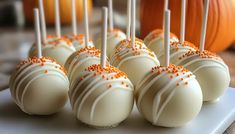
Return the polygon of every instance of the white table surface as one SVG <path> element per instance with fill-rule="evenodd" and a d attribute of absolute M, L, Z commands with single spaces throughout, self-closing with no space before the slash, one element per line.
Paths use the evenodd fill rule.
<path fill-rule="evenodd" d="M 22 112 L 14 103 L 11 99 L 10 95 L 9 90 L 1 91 L 0 94 L 0 134 L 44 134 L 42 133 L 51 134 L 83 134 L 87 133 L 92 134 L 100 134 L 98 133 L 107 134 L 129 133 L 142 134 L 175 134 L 218 134 L 223 133 L 226 129 L 235 119 L 235 89 L 229 88 L 225 95 L 221 98 L 219 102 L 215 103 L 208 104 L 204 104 L 202 109 L 199 115 L 195 119 L 185 126 L 180 128 L 165 128 L 153 126 L 149 123 L 143 119 L 136 108 L 133 109 L 132 113 L 128 119 L 115 128 L 103 130 L 98 130 L 87 126 L 83 124 L 76 120 L 71 111 L 69 102 L 62 111 L 57 114 L 50 116 L 30 116 Z"/>

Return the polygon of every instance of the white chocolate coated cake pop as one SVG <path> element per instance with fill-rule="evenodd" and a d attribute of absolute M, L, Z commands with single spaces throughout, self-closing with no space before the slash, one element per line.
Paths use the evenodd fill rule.
<path fill-rule="evenodd" d="M 162 52 L 164 52 L 164 34 L 163 30 L 159 29 L 157 29 L 151 32 L 146 36 L 144 40 L 144 44 L 150 49 L 155 52 L 155 53 L 157 56 L 158 58 L 158 55 Z M 179 41 L 176 35 L 175 35 L 171 33 L 170 38 L 170 43 L 176 42 L 180 42 Z"/>
<path fill-rule="evenodd" d="M 176 62 L 176 65 L 180 65 L 183 66 L 192 72 L 196 77 L 201 87 L 203 95 L 203 100 L 206 101 L 214 101 L 224 94 L 228 87 L 230 82 L 230 77 L 229 70 L 227 66 L 222 59 L 215 54 L 205 50 L 203 52 L 197 51 L 190 51 L 180 57 L 179 58 L 178 62 Z"/>
<path fill-rule="evenodd" d="M 55 59 L 59 64 L 64 65 L 67 59 L 72 53 L 76 51 L 74 47 L 70 41 L 68 39 L 64 38 L 54 38 L 50 40 L 48 40 L 46 44 L 42 44 L 42 53 L 45 57 L 49 57 Z M 36 45 L 33 45 L 30 50 L 29 52 L 29 56 L 32 57 L 37 55 L 37 52 Z"/>
<path fill-rule="evenodd" d="M 179 127 L 184 125 L 191 121 L 200 112 L 202 104 L 202 94 L 200 86 L 194 75 L 191 72 L 180 66 L 176 66 L 170 63 L 170 11 L 166 10 L 164 13 L 164 30 L 165 28 L 164 34 L 164 38 L 165 66 L 159 66 L 153 67 L 137 85 L 135 90 L 136 100 L 137 106 L 141 114 L 150 122 L 154 125 L 168 127 Z"/>
<path fill-rule="evenodd" d="M 93 47 L 85 47 L 75 52 L 70 56 L 66 62 L 65 67 L 68 73 L 69 80 L 71 80 L 71 81 L 83 71 L 90 66 L 94 64 L 99 64 L 100 62 L 100 58 L 101 54 L 100 50 Z"/>
<path fill-rule="evenodd" d="M 112 56 L 110 59 L 110 63 L 114 66 L 125 72 L 128 76 L 128 77 L 132 82 L 135 85 L 151 68 L 160 64 L 157 58 L 154 53 L 146 47 L 142 41 L 138 39 L 138 40 L 135 41 L 135 45 L 133 47 L 131 41 L 125 40 L 121 41 L 120 43 L 115 50 L 114 54 L 112 54 Z"/>
<path fill-rule="evenodd" d="M 114 127 L 127 118 L 131 112 L 133 107 L 134 99 L 134 92 L 133 85 L 127 77 L 125 73 L 110 65 L 106 63 L 106 56 L 107 34 L 107 8 L 103 7 L 103 27 L 102 52 L 101 57 L 100 64 L 95 64 L 89 67 L 79 74 L 75 80 L 71 82 L 70 86 L 69 95 L 72 108 L 74 112 L 77 117 L 77 119 L 86 124 L 98 128 L 105 128 Z"/>
<path fill-rule="evenodd" d="M 114 25 L 113 22 L 113 0 L 108 0 L 108 16 L 109 14 L 108 18 L 109 20 L 107 39 L 107 55 L 110 59 L 111 54 L 114 52 L 115 48 L 120 42 L 121 41 L 125 39 L 126 39 L 126 37 L 125 33 L 124 33 L 120 30 L 119 29 L 115 29 L 113 25 Z M 102 35 L 101 33 L 96 37 L 98 37 L 95 43 L 96 47 L 99 49 L 101 49 L 102 43 Z"/>
<path fill-rule="evenodd" d="M 83 34 L 77 34 L 75 35 L 69 35 L 63 36 L 68 39 L 72 42 L 72 43 L 76 50 L 80 50 L 82 48 L 86 47 L 85 40 L 85 35 Z M 90 40 L 89 39 L 88 46 L 90 47 L 94 47 L 94 45 L 92 41 Z"/>
<path fill-rule="evenodd" d="M 72 24 L 72 33 L 73 33 L 72 35 L 68 35 L 64 36 L 65 38 L 69 39 L 72 43 L 76 50 L 78 50 L 82 48 L 86 47 L 85 40 L 85 35 L 83 34 L 78 34 L 77 31 L 77 26 L 76 11 L 76 5 L 75 0 L 71 0 L 71 12 L 72 22 L 71 20 Z M 88 46 L 93 47 L 94 47 L 94 45 L 92 41 L 91 40 L 88 42 Z M 85 12 L 84 14 L 86 14 Z M 85 11 L 86 13 L 86 10 Z"/>
<path fill-rule="evenodd" d="M 192 72 L 193 72 L 201 87 L 203 95 L 203 101 L 215 101 L 219 99 L 224 93 L 227 89 L 229 85 L 230 81 L 230 77 L 229 70 L 227 66 L 221 58 L 215 54 L 211 52 L 204 50 L 206 35 L 206 31 L 208 15 L 209 7 L 209 0 L 205 0 L 204 7 L 204 12 L 202 20 L 201 38 L 200 43 L 200 50 L 194 51 L 189 51 L 185 54 L 180 57 L 178 62 L 176 62 L 176 65 L 181 65 L 183 66 Z"/>
<path fill-rule="evenodd" d="M 143 78 L 141 82 L 137 84 L 135 93 L 137 106 L 141 114 L 150 122 L 154 125 L 168 127 L 179 127 L 185 125 L 195 117 L 199 112 L 201 108 L 202 104 L 202 94 L 200 86 L 195 77 L 191 72 L 183 68 L 178 66 L 171 65 L 167 67 L 160 66 L 152 68 Z"/>
<path fill-rule="evenodd" d="M 112 29 L 114 30 L 110 30 L 108 31 L 107 40 L 107 55 L 109 58 L 114 51 L 115 51 L 115 47 L 123 40 L 127 38 L 126 37 L 125 32 L 124 34 L 121 30 L 117 29 Z M 98 49 L 102 49 L 101 48 L 102 41 L 101 43 L 102 38 L 101 35 L 98 35 L 98 37 L 95 43 L 95 45 Z"/>
<path fill-rule="evenodd" d="M 78 119 L 79 120 L 84 123 L 94 127 L 101 128 L 114 127 L 127 118 L 131 112 L 133 107 L 134 99 L 133 86 L 129 79 L 127 78 L 126 74 L 122 72 L 114 67 L 108 65 L 104 68 L 100 65 L 95 64 L 87 68 L 85 71 L 81 72 L 75 81 L 71 83 L 69 93 L 70 100 L 72 107 L 73 111 Z"/>
<path fill-rule="evenodd" d="M 35 57 L 21 62 L 17 67 L 15 71 L 12 75 L 9 83 L 11 94 L 13 99 L 16 103 L 21 109 L 23 111 L 29 114 L 38 115 L 48 115 L 57 112 L 62 109 L 67 101 L 67 93 L 69 89 L 69 82 L 67 77 L 63 68 L 53 60 L 44 57 L 40 58 Z"/>

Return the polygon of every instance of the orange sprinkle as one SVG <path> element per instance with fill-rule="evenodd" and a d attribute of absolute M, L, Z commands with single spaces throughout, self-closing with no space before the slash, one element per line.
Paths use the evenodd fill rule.
<path fill-rule="evenodd" d="M 44 73 L 47 74 L 48 72 L 48 70 L 45 70 Z"/>
<path fill-rule="evenodd" d="M 116 74 L 112 77 L 110 78 L 113 79 L 117 79 L 121 77 L 125 77 L 124 78 L 128 76 L 123 72 L 116 68 L 108 64 L 107 64 L 105 68 L 104 68 L 99 64 L 95 64 L 91 66 L 86 69 L 90 72 L 101 73 L 99 72 L 104 73 L 106 73 L 111 74 L 109 73 L 114 73 Z M 108 80 L 108 78 L 105 79 Z"/>
<path fill-rule="evenodd" d="M 112 87 L 111 83 L 109 86 L 108 84 L 108 88 L 111 88 Z"/>

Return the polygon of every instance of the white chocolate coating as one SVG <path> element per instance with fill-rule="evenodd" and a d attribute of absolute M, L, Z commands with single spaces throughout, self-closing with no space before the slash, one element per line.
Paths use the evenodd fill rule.
<path fill-rule="evenodd" d="M 189 51 L 195 51 L 199 49 L 195 47 L 192 43 L 185 41 L 184 44 L 182 44 L 178 42 L 172 42 L 170 46 L 170 62 L 173 64 L 177 63 L 179 61 L 179 57 L 188 52 Z M 164 57 L 164 51 L 162 51 L 158 53 L 157 56 L 161 64 L 163 64 L 165 59 L 164 60 L 165 55 Z"/>
<path fill-rule="evenodd" d="M 192 73 L 186 70 L 181 67 L 175 67 L 174 65 L 170 65 L 168 68 L 159 66 L 154 68 L 146 74 L 142 81 L 140 81 L 136 87 L 135 93 L 137 106 L 141 114 L 150 122 L 154 125 L 168 127 L 178 127 L 182 126 L 186 124 L 196 117 L 201 109 L 202 103 L 202 94 L 200 86 L 195 77 Z"/>
<path fill-rule="evenodd" d="M 56 60 L 59 64 L 64 65 L 67 59 L 72 53 L 76 51 L 76 50 L 72 44 L 68 39 L 64 38 L 59 39 L 57 38 L 51 38 L 51 39 L 47 41 L 47 43 L 42 45 L 42 54 L 43 56 L 52 58 Z M 29 57 L 37 56 L 37 50 L 36 45 L 33 45 L 30 50 L 29 53 Z"/>
<path fill-rule="evenodd" d="M 115 47 L 123 40 L 127 38 L 126 37 L 125 32 L 124 34 L 121 30 L 115 29 L 112 31 L 108 31 L 107 36 L 107 55 L 110 59 L 111 54 L 115 51 Z M 103 36 L 99 35 L 98 36 L 98 37 L 95 43 L 96 47 L 99 49 L 101 49 L 102 39 L 101 37 Z"/>
<path fill-rule="evenodd" d="M 151 32 L 145 37 L 144 42 L 148 48 L 155 52 L 156 56 L 159 57 L 159 54 L 162 52 L 164 52 L 164 32 L 162 30 L 158 29 L 155 30 Z M 178 37 L 171 33 L 170 38 L 170 43 L 177 42 L 179 42 Z"/>
<path fill-rule="evenodd" d="M 224 94 L 228 87 L 230 82 L 230 77 L 229 70 L 227 66 L 223 61 L 221 58 L 216 55 L 205 50 L 205 51 L 201 53 L 200 51 L 190 51 L 184 55 L 180 57 L 178 62 L 175 64 L 183 66 L 192 72 L 196 77 L 201 87 L 203 95 L 203 100 L 206 101 L 214 101 L 218 99 Z"/>
<path fill-rule="evenodd" d="M 137 83 L 151 68 L 160 64 L 157 58 L 153 52 L 147 48 L 141 40 L 137 39 L 134 47 L 131 46 L 131 42 L 128 40 L 124 40 L 117 46 L 115 51 L 110 59 L 110 63 L 121 70 L 127 74 L 129 79 L 130 79 L 135 86 Z"/>
<path fill-rule="evenodd" d="M 84 123 L 94 127 L 103 128 L 113 127 L 117 125 L 128 117 L 132 110 L 134 101 L 133 85 L 128 78 L 126 78 L 125 74 L 119 70 L 109 65 L 106 66 L 104 70 L 101 65 L 93 65 L 86 69 L 88 70 L 81 72 L 78 77 L 70 85 L 69 96 L 71 104 L 73 111 L 77 117 L 77 119 Z"/>
<path fill-rule="evenodd" d="M 67 69 L 69 79 L 70 81 L 76 77 L 77 76 L 83 71 L 90 66 L 94 64 L 99 64 L 100 62 L 100 57 L 101 55 L 100 50 L 97 49 L 93 47 L 85 47 L 75 52 L 70 56 L 66 62 L 65 67 L 66 71 Z"/>
<path fill-rule="evenodd" d="M 86 47 L 85 44 L 85 35 L 81 34 L 77 34 L 79 35 L 69 35 L 64 37 L 68 39 L 72 42 L 72 43 L 76 50 L 80 50 L 81 48 L 85 48 Z M 94 45 L 92 41 L 91 40 L 88 42 L 88 46 L 90 47 L 94 47 Z"/>
<path fill-rule="evenodd" d="M 13 99 L 20 108 L 26 113 L 36 115 L 47 115 L 55 113 L 59 111 L 64 106 L 67 101 L 68 96 L 67 93 L 69 89 L 69 83 L 68 79 L 61 66 L 52 60 L 43 57 L 40 59 L 36 58 L 32 58 L 27 61 L 22 61 L 19 65 L 16 70 L 12 75 L 9 83 L 11 94 Z"/>

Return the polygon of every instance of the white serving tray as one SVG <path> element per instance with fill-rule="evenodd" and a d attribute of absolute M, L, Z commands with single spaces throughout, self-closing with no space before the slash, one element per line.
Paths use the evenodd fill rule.
<path fill-rule="evenodd" d="M 136 108 L 133 109 L 132 113 L 128 119 L 115 128 L 103 130 L 98 130 L 87 126 L 83 124 L 76 120 L 71 111 L 71 106 L 70 108 L 69 102 L 62 111 L 57 114 L 50 116 L 30 116 L 24 113 L 15 105 L 11 99 L 10 95 L 9 90 L 7 90 L 0 92 L 0 134 L 44 134 L 42 133 L 51 134 L 84 134 L 82 133 L 97 134 L 101 133 L 104 134 L 130 134 L 193 134 L 218 134 L 223 133 L 226 129 L 235 119 L 235 89 L 229 88 L 224 96 L 223 96 L 218 103 L 204 104 L 202 109 L 199 115 L 195 119 L 185 126 L 180 128 L 167 128 L 157 127 L 152 125 L 143 119 Z"/>

